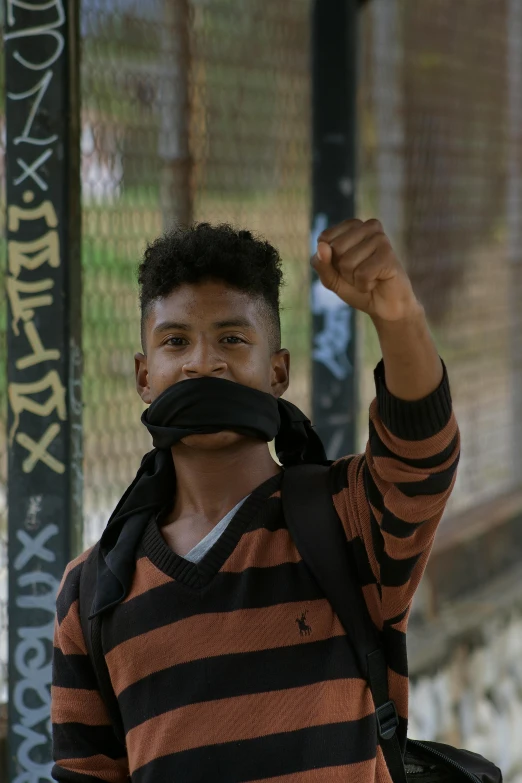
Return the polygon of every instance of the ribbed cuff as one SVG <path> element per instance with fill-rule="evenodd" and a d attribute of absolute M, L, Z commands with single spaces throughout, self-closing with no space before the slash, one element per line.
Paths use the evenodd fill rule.
<path fill-rule="evenodd" d="M 426 397 L 417 401 L 407 401 L 399 399 L 389 392 L 386 386 L 384 362 L 381 360 L 375 369 L 374 374 L 379 415 L 386 428 L 395 436 L 403 440 L 410 440 L 415 441 L 427 439 L 435 435 L 443 429 L 449 421 L 452 410 L 452 403 L 448 377 L 446 368 L 443 362 L 443 377 L 439 387 Z"/>

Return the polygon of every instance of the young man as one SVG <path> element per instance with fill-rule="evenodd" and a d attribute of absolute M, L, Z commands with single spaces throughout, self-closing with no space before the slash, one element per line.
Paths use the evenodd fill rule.
<path fill-rule="evenodd" d="M 277 401 L 289 386 L 289 354 L 280 347 L 279 302 L 281 263 L 276 249 L 245 232 L 203 224 L 164 236 L 148 247 L 140 271 L 143 352 L 135 356 L 137 390 L 149 408 L 143 418 L 158 450 L 149 454 L 110 520 L 97 550 L 98 583 L 92 612 L 101 619 L 103 651 L 123 723 L 126 741 L 118 741 L 97 687 L 79 618 L 79 583 L 88 552 L 67 566 L 57 603 L 53 698 L 55 780 L 73 783 L 100 781 L 146 783 L 213 781 L 284 781 L 288 783 L 390 783 L 379 742 L 371 693 L 361 678 L 341 624 L 302 560 L 284 522 L 280 498 L 282 468 L 272 459 L 267 443 L 279 428 L 282 462 L 296 450 L 312 462 L 320 452 L 316 437 L 301 412 Z M 357 565 L 357 576 L 373 621 L 382 632 L 388 654 L 389 691 L 399 710 L 401 739 L 405 739 L 407 712 L 406 626 L 412 598 L 425 566 L 438 523 L 454 482 L 460 444 L 446 374 L 429 333 L 423 310 L 378 221 L 349 220 L 322 233 L 313 263 L 324 285 L 373 319 L 384 355 L 375 372 L 377 395 L 370 409 L 370 436 L 366 454 L 339 459 L 330 469 L 334 501 Z"/>

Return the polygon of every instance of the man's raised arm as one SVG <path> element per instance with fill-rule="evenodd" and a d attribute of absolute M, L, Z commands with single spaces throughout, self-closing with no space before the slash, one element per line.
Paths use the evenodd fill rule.
<path fill-rule="evenodd" d="M 376 396 L 371 405 L 368 446 L 364 455 L 340 459 L 332 468 L 335 504 L 342 521 L 356 561 L 359 579 L 371 616 L 378 627 L 397 638 L 405 631 L 412 598 L 424 570 L 437 527 L 454 484 L 460 445 L 457 424 L 453 413 L 448 378 L 429 331 L 422 307 L 415 297 L 409 278 L 392 249 L 379 221 L 348 220 L 320 234 L 317 255 L 311 260 L 322 282 L 348 304 L 370 315 L 379 336 L 383 357 L 375 372 Z"/>

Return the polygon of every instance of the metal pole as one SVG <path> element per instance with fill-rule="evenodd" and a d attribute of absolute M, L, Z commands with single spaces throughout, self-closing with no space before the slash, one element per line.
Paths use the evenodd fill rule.
<path fill-rule="evenodd" d="M 403 56 L 403 47 L 401 37 L 401 27 L 400 0 L 372 0 L 371 6 L 373 38 L 372 42 L 373 96 L 377 144 L 378 215 L 400 258 L 404 257 L 405 195 L 405 150 Z"/>
<path fill-rule="evenodd" d="M 80 375 L 81 368 L 79 148 L 78 33 L 78 0 L 57 0 L 45 3 L 27 0 L 23 3 L 4 0 L 7 151 L 7 241 L 8 457 L 9 612 L 9 681 L 8 778 L 11 783 L 24 783 L 29 780 L 51 781 L 51 742 L 49 722 L 51 667 L 55 596 L 67 561 L 81 548 L 82 450 Z"/>
<path fill-rule="evenodd" d="M 190 122 L 189 72 L 190 68 L 190 10 L 188 0 L 163 0 L 162 6 L 163 10 L 161 36 L 161 87 L 160 92 L 161 108 L 160 115 L 161 119 L 159 145 L 159 156 L 162 163 L 161 174 L 161 204 L 164 230 L 172 229 L 178 225 L 189 225 L 192 221 L 193 206 L 192 201 L 191 170 L 192 165 L 189 142 Z"/>
<path fill-rule="evenodd" d="M 312 177 L 312 209 L 311 250 L 315 253 L 317 236 L 324 228 L 354 216 L 355 176 L 356 74 L 357 0 L 315 0 L 313 8 L 312 48 L 313 152 Z M 312 398 L 313 420 L 325 444 L 330 459 L 355 451 L 357 408 L 355 361 L 355 312 L 323 287 L 314 272 L 312 280 L 313 346 L 312 361 Z"/>
<path fill-rule="evenodd" d="M 511 392 L 512 396 L 512 476 L 515 487 L 520 484 L 522 473 L 522 323 L 521 307 L 522 287 L 522 96 L 522 8 L 518 0 L 510 0 L 508 5 L 507 22 L 508 108 L 509 127 L 507 193 L 508 256 L 510 267 L 510 343 L 512 362 Z"/>

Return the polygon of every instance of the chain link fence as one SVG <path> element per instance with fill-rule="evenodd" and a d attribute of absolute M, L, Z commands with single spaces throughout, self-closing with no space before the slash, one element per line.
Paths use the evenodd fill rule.
<path fill-rule="evenodd" d="M 146 242 L 179 220 L 227 221 L 263 234 L 280 249 L 287 272 L 282 311 L 284 342 L 293 354 L 291 399 L 310 412 L 309 241 L 311 137 L 310 54 L 310 0 L 236 0 L 83 0 L 81 17 L 82 71 L 83 298 L 85 470 L 85 546 L 94 542 L 150 443 L 138 420 L 143 406 L 134 388 L 133 353 L 140 348 L 136 269 Z M 358 208 L 362 217 L 380 216 L 403 257 L 425 306 L 449 371 L 463 437 L 463 459 L 450 513 L 512 491 L 521 481 L 522 361 L 520 204 L 522 43 L 509 20 L 518 0 L 461 0 L 458 6 L 448 0 L 372 0 L 361 11 Z M 6 625 L 5 498 L 6 456 L 5 305 L 1 305 L 0 344 L 0 624 Z M 367 403 L 372 393 L 371 371 L 379 353 L 374 331 L 360 318 L 361 393 L 361 448 L 366 430 Z M 0 633 L 0 683 L 5 681 L 6 638 Z M 0 181 L 0 220 L 4 220 L 3 156 Z M 5 267 L 3 244 L 0 269 Z"/>
<path fill-rule="evenodd" d="M 415 288 L 425 307 L 438 345 L 449 369 L 458 419 L 462 432 L 462 456 L 457 483 L 447 514 L 471 508 L 522 486 L 521 436 L 522 404 L 522 250 L 521 171 L 522 149 L 522 7 L 518 1 L 463 0 L 457 7 L 448 0 L 375 0 L 366 4 L 361 17 L 359 206 L 363 216 L 378 214 L 403 256 Z M 372 386 L 370 371 L 379 350 L 371 330 L 366 330 L 364 387 L 367 398 Z"/>
<path fill-rule="evenodd" d="M 242 7 L 234 0 L 188 3 L 183 1 L 159 0 L 145 4 L 130 4 L 116 12 L 84 2 L 82 79 L 83 117 L 82 163 L 83 203 L 85 466 L 86 543 L 94 542 L 115 501 L 128 482 L 148 445 L 148 437 L 138 421 L 142 406 L 134 387 L 133 352 L 140 348 L 135 271 L 145 242 L 179 220 L 205 220 L 246 226 L 266 236 L 279 247 L 285 261 L 287 283 L 284 296 L 283 325 L 285 343 L 294 351 L 295 387 L 300 404 L 309 408 L 308 301 L 309 137 L 309 3 L 295 0 L 284 5 L 255 0 Z"/>

